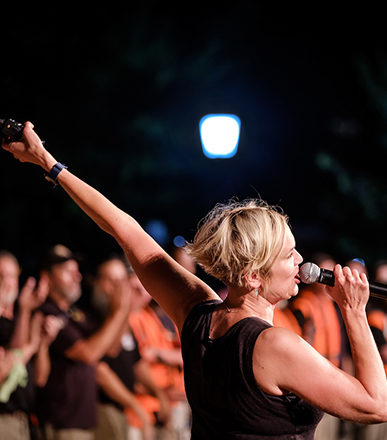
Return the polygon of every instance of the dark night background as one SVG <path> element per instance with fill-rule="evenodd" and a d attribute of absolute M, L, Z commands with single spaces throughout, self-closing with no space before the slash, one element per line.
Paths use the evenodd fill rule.
<path fill-rule="evenodd" d="M 280 204 L 289 215 L 299 251 L 307 258 L 311 251 L 323 250 L 331 252 L 342 262 L 352 257 L 363 257 L 370 269 L 378 258 L 387 258 L 386 224 L 387 200 L 385 164 L 387 156 L 387 39 L 383 14 L 377 10 L 341 6 L 327 7 L 261 6 L 249 1 L 172 4 L 153 1 L 129 6 L 114 2 L 86 9 L 80 4 L 49 4 L 40 12 L 35 6 L 3 8 L 1 30 L 0 117 L 34 121 L 36 130 L 56 159 L 68 165 L 70 170 L 100 190 L 115 203 L 145 225 L 154 218 L 165 222 L 171 239 L 178 234 L 191 240 L 198 222 L 217 202 L 224 202 L 234 196 L 240 198 L 260 196 L 272 204 Z M 38 257 L 46 246 L 60 242 L 92 259 L 117 248 L 115 242 L 88 219 L 60 188 L 52 189 L 38 167 L 19 163 L 4 151 L 0 153 L 0 246 L 16 253 L 27 273 L 34 271 Z M 238 153 L 233 159 L 209 160 L 202 153 L 198 128 L 199 119 L 207 113 L 234 113 L 242 119 Z"/>

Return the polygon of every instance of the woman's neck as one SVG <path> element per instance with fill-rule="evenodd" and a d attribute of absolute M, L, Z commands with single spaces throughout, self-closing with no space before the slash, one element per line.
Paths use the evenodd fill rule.
<path fill-rule="evenodd" d="M 224 301 L 224 305 L 228 313 L 232 313 L 237 312 L 245 314 L 248 316 L 256 316 L 272 324 L 275 305 L 271 304 L 268 300 L 258 293 L 257 296 L 255 290 L 247 291 L 246 288 L 243 292 L 242 289 L 230 287 L 228 290 L 228 295 Z"/>

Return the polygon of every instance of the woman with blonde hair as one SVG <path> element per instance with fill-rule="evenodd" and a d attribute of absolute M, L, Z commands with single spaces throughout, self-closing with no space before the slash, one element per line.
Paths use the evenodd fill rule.
<path fill-rule="evenodd" d="M 368 325 L 365 310 L 370 293 L 366 276 L 346 267 L 335 266 L 336 287 L 329 291 L 339 306 L 347 328 L 356 374 L 352 376 L 339 369 L 319 354 L 304 340 L 289 330 L 272 326 L 273 312 L 277 303 L 297 295 L 299 280 L 297 275 L 302 258 L 295 248 L 295 240 L 288 224 L 287 217 L 277 209 L 257 200 L 217 205 L 204 220 L 188 250 L 205 271 L 227 284 L 229 294 L 223 303 L 212 289 L 192 273 L 181 266 L 150 237 L 134 219 L 114 205 L 99 192 L 78 178 L 65 168 L 44 148 L 31 123 L 26 122 L 22 141 L 3 145 L 15 158 L 41 166 L 103 230 L 112 235 L 122 247 L 143 285 L 174 321 L 180 333 L 184 363 L 186 393 L 192 409 L 192 439 L 312 439 L 322 410 L 344 419 L 365 423 L 379 423 L 387 420 L 387 386 L 383 365 Z"/>

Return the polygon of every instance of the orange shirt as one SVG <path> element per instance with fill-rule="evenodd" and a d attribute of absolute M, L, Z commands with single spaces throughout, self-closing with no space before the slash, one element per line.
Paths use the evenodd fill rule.
<path fill-rule="evenodd" d="M 387 343 L 387 315 L 381 310 L 376 309 L 371 311 L 367 314 L 367 316 L 369 325 L 378 329 L 382 332 Z M 387 376 L 387 364 L 384 364 L 384 368 Z"/>
<path fill-rule="evenodd" d="M 164 349 L 177 349 L 174 343 L 171 339 L 168 331 L 161 322 L 157 315 L 150 306 L 137 313 L 130 314 L 129 318 L 129 322 L 133 332 L 138 342 L 140 355 L 144 349 L 148 347 L 152 347 Z M 160 362 L 150 364 L 151 370 L 155 382 L 161 389 L 176 388 L 184 389 L 183 374 L 177 367 L 173 367 Z"/>
<path fill-rule="evenodd" d="M 320 295 L 306 289 L 301 292 L 300 296 L 295 299 L 291 306 L 293 310 L 300 310 L 304 317 L 312 321 L 315 329 L 312 345 L 319 353 L 328 359 L 338 367 L 340 363 L 341 347 L 341 329 L 338 315 L 335 308 L 333 300 L 327 295 L 322 294 Z"/>
<path fill-rule="evenodd" d="M 286 308 L 282 309 L 276 308 L 274 309 L 273 322 L 274 327 L 282 327 L 291 330 L 300 336 L 301 336 L 301 328 L 296 318 L 290 309 L 286 307 Z"/>
<path fill-rule="evenodd" d="M 138 312 L 129 314 L 129 324 L 137 340 L 140 353 L 146 348 L 151 347 L 165 349 L 176 349 L 176 342 L 171 339 L 170 332 L 166 329 L 153 309 L 149 306 Z M 185 394 L 183 371 L 177 367 L 167 365 L 161 362 L 150 363 L 150 368 L 153 380 L 158 387 L 165 390 L 175 390 Z M 155 397 L 144 394 L 140 394 L 135 396 L 143 408 L 150 416 L 155 423 L 154 413 L 158 412 L 159 408 L 159 402 Z M 130 425 L 140 427 L 141 423 L 132 410 L 126 408 L 125 412 Z"/>

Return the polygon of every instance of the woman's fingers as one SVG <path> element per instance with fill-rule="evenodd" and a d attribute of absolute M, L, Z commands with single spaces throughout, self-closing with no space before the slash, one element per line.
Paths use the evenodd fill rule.
<path fill-rule="evenodd" d="M 368 279 L 366 274 L 365 273 L 361 273 L 360 276 L 360 278 L 363 283 L 364 284 L 368 285 Z"/>

